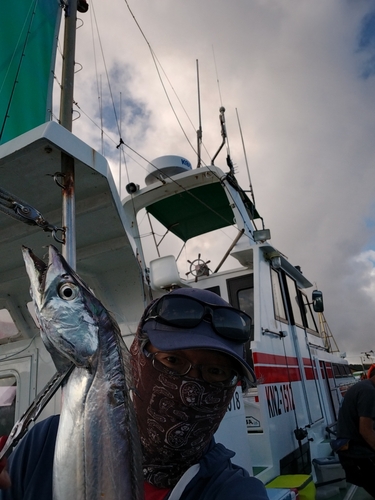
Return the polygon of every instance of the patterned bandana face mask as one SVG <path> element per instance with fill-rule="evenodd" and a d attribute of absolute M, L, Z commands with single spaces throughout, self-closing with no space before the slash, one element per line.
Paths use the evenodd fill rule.
<path fill-rule="evenodd" d="M 224 415 L 235 390 L 235 387 L 224 389 L 216 387 L 200 379 L 167 375 L 159 372 L 153 367 L 151 359 L 146 358 L 141 348 L 142 344 L 139 333 L 131 347 L 132 360 L 135 389 L 134 401 L 142 445 L 143 457 L 143 470 L 145 480 L 158 487 L 165 488 L 172 488 L 188 468 L 199 461 L 217 429 Z"/>

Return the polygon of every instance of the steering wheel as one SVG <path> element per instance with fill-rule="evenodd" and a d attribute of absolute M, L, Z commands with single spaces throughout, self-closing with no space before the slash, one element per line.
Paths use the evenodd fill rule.
<path fill-rule="evenodd" d="M 189 272 L 185 274 L 187 275 L 192 274 L 195 278 L 196 282 L 199 277 L 210 275 L 209 274 L 210 270 L 208 266 L 208 263 L 210 263 L 210 260 L 206 262 L 202 259 L 201 258 L 201 254 L 198 254 L 198 258 L 193 261 L 192 262 L 188 260 L 190 264 Z"/>

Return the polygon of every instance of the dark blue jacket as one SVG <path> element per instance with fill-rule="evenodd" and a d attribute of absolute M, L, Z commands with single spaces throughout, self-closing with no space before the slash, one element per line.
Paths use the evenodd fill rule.
<path fill-rule="evenodd" d="M 262 482 L 255 478 L 250 476 L 246 470 L 233 464 L 230 459 L 236 454 L 229 450 L 221 444 L 216 444 L 213 439 L 207 452 L 200 461 L 200 470 L 187 486 L 181 496 L 181 500 L 268 500 L 268 498 L 265 487 Z"/>
<path fill-rule="evenodd" d="M 52 467 L 56 437 L 59 421 L 59 416 L 53 416 L 37 424 L 29 431 L 9 458 L 9 471 L 13 486 L 8 490 L 0 491 L 0 500 L 52 500 Z M 200 462 L 200 470 L 187 486 L 181 496 L 181 500 L 269 500 L 263 483 L 251 476 L 244 469 L 231 463 L 234 453 L 226 448 L 221 444 L 216 444 L 213 440 L 207 452 Z"/>

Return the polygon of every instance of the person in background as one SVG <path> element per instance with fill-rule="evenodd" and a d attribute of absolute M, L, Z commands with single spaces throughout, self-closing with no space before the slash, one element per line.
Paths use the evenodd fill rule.
<path fill-rule="evenodd" d="M 373 364 L 368 371 L 367 378 L 358 382 L 348 389 L 340 408 L 337 425 L 337 434 L 340 447 L 337 452 L 339 457 L 340 462 L 345 471 L 347 481 L 355 485 L 362 487 L 375 499 L 375 432 L 374 428 L 375 414 L 375 364 Z"/>
<path fill-rule="evenodd" d="M 213 435 L 217 430 L 238 385 L 246 388 L 256 382 L 254 373 L 243 357 L 243 345 L 250 338 L 251 318 L 242 312 L 235 309 L 217 295 L 209 291 L 194 289 L 177 289 L 153 302 L 146 308 L 130 350 L 135 389 L 133 398 L 142 446 L 145 500 L 269 500 L 263 482 L 253 477 L 244 469 L 231 462 L 234 453 L 215 441 Z M 52 500 L 52 472 L 54 449 L 59 417 L 53 416 L 36 425 L 24 438 L 9 459 L 9 475 L 12 486 L 0 493 L 0 500 Z M 7 474 L 5 470 L 0 476 L 0 487 L 9 487 Z"/>

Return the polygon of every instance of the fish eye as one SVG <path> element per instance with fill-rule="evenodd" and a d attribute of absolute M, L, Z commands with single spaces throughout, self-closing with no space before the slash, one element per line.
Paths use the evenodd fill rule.
<path fill-rule="evenodd" d="M 78 294 L 78 288 L 75 284 L 71 283 L 65 283 L 60 286 L 60 287 L 58 291 L 60 297 L 65 300 L 73 300 Z"/>

